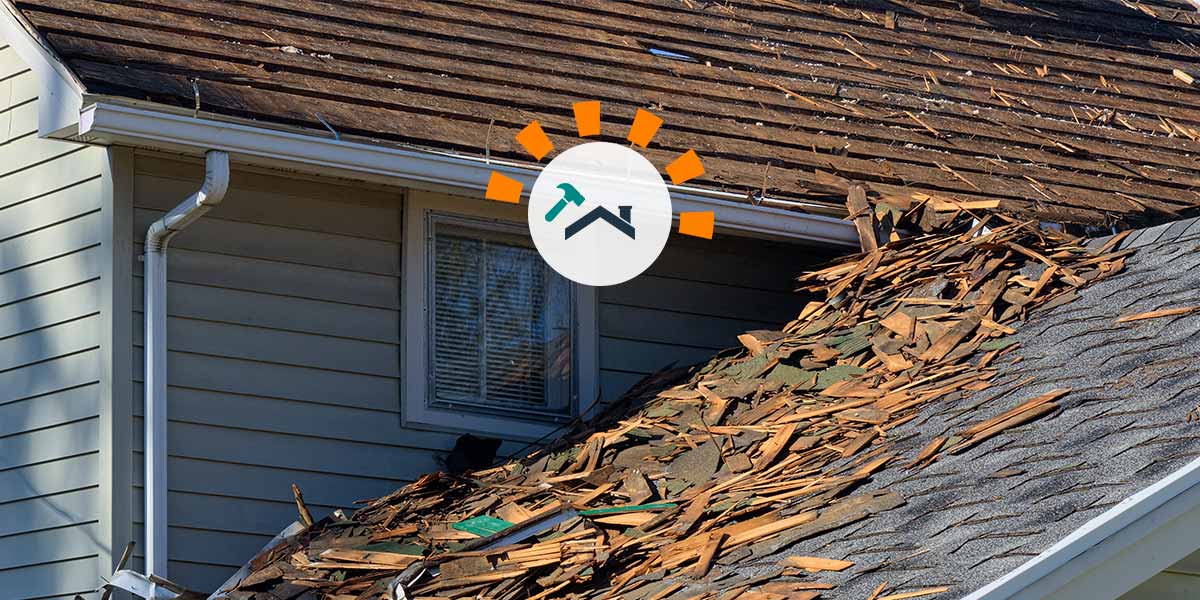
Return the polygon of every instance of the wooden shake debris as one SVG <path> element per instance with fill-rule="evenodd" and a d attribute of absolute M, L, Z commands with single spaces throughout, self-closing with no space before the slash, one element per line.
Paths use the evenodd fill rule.
<path fill-rule="evenodd" d="M 1056 412 L 1068 389 L 1028 395 L 1020 406 L 995 408 L 990 419 L 959 422 L 954 428 L 912 433 L 922 417 L 945 409 L 949 401 L 993 386 L 999 367 L 1020 356 L 1012 336 L 1032 310 L 1069 301 L 1081 286 L 1121 270 L 1127 251 L 1088 250 L 1081 240 L 994 213 L 973 224 L 975 215 L 947 200 L 918 200 L 896 206 L 870 206 L 860 188 L 850 194 L 865 249 L 874 244 L 875 214 L 888 214 L 899 230 L 922 232 L 799 276 L 798 317 L 777 331 L 750 331 L 738 338 L 738 346 L 701 365 L 651 374 L 593 422 L 573 425 L 560 439 L 518 460 L 461 476 L 434 473 L 386 496 L 369 501 L 352 514 L 327 517 L 250 561 L 247 575 L 221 594 L 235 600 L 270 600 L 279 598 L 380 600 L 406 598 L 713 600 L 732 589 L 738 598 L 839 598 L 833 579 L 877 566 L 875 556 L 826 556 L 803 542 L 885 514 L 906 501 L 898 491 L 864 485 L 893 470 L 915 471 L 970 451 L 995 436 L 1021 436 L 1021 427 Z M 951 591 L 948 587 L 887 589 L 875 589 L 876 600 L 928 597 Z M 748 561 L 776 566 L 772 571 L 739 568 Z M 294 495 L 302 518 L 308 511 L 297 488 Z M 1160 311 L 1123 320 L 1168 316 Z"/>
<path fill-rule="evenodd" d="M 1116 320 L 1116 323 L 1125 323 L 1137 321 L 1189 314 L 1195 312 L 1200 311 L 1200 306 L 1189 306 L 1151 311 L 1122 317 Z"/>

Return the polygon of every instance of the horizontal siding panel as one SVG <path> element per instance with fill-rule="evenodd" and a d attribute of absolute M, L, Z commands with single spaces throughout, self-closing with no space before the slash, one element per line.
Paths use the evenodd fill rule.
<path fill-rule="evenodd" d="M 56 360 L 0 371 L 0 404 L 4 404 L 99 381 L 99 364 L 96 350 L 61 357 Z"/>
<path fill-rule="evenodd" d="M 211 215 L 225 220 L 307 230 L 356 237 L 397 242 L 401 240 L 400 196 L 364 193 L 361 189 L 339 188 L 309 181 L 289 181 L 281 178 L 249 175 L 243 172 L 234 172 L 231 187 L 222 204 Z M 138 174 L 135 184 L 136 207 L 162 211 L 170 210 L 182 199 L 195 192 L 198 181 L 203 180 L 203 167 L 197 164 L 174 177 Z M 329 188 L 326 197 L 314 197 L 322 188 Z M 160 165 L 167 165 L 169 161 L 153 161 Z M 146 161 L 138 158 L 138 169 Z M 346 200 L 333 200 L 340 195 Z M 379 199 L 371 202 L 371 196 Z"/>
<path fill-rule="evenodd" d="M 452 448 L 457 438 L 456 434 L 402 428 L 398 399 L 391 399 L 391 411 L 369 410 L 337 403 L 337 398 L 331 398 L 329 403 L 323 404 L 182 388 L 171 386 L 168 391 L 172 420 L 217 426 L 237 427 L 302 436 L 356 441 L 444 452 Z M 140 398 L 143 386 L 139 382 L 135 386 L 135 397 Z M 141 415 L 141 402 L 135 402 L 134 415 Z"/>
<path fill-rule="evenodd" d="M 98 246 L 92 246 L 72 253 L 6 273 L 0 277 L 0 306 L 75 285 L 79 283 L 98 278 L 101 272 L 101 254 Z"/>
<path fill-rule="evenodd" d="M 599 332 L 603 336 L 720 350 L 737 344 L 736 336 L 748 330 L 775 327 L 779 324 L 675 313 L 669 311 L 605 304 L 599 306 Z"/>
<path fill-rule="evenodd" d="M 308 470 L 388 480 L 395 486 L 441 468 L 430 452 L 403 447 L 310 437 L 301 438 L 285 434 L 176 422 L 168 424 L 168 453 L 173 456 L 229 463 L 238 463 L 287 470 Z M 142 449 L 142 427 L 140 418 L 135 418 L 133 448 Z"/>
<path fill-rule="evenodd" d="M 678 279 L 642 275 L 622 284 L 600 288 L 599 299 L 600 303 L 616 304 L 685 313 L 766 322 L 782 323 L 794 317 L 802 306 L 799 297 L 792 294 L 744 288 Z"/>
<path fill-rule="evenodd" d="M 0 439 L 20 432 L 46 428 L 99 415 L 99 384 L 87 385 L 17 402 L 0 404 Z"/>
<path fill-rule="evenodd" d="M 40 92 L 40 86 L 36 74 L 30 70 L 21 70 L 19 71 L 11 71 L 0 76 L 0 91 L 4 92 L 4 96 L 7 107 L 15 107 L 35 100 Z"/>
<path fill-rule="evenodd" d="M 29 71 L 29 67 L 21 60 L 15 49 L 10 46 L 5 46 L 0 52 L 0 79 L 10 77 L 14 74 Z"/>
<path fill-rule="evenodd" d="M 23 103 L 7 104 L 7 87 L 11 82 L 0 82 L 0 94 L 4 94 L 5 102 L 0 102 L 0 143 L 7 142 L 38 131 L 38 109 L 35 101 L 27 100 Z M 36 80 L 32 78 L 28 81 L 35 82 Z"/>
<path fill-rule="evenodd" d="M 400 273 L 400 257 L 396 243 L 341 236 L 325 233 L 223 220 L 215 210 L 211 215 L 192 224 L 187 231 L 172 240 L 172 247 L 293 263 L 359 272 L 396 276 Z M 159 211 L 134 209 L 136 239 L 141 240 L 148 226 L 163 214 Z"/>
<path fill-rule="evenodd" d="M 82 144 L 38 137 L 35 133 L 8 140 L 0 145 L 0 177 L 38 163 L 48 161 L 85 147 Z"/>
<path fill-rule="evenodd" d="M 49 598 L 57 596 L 72 597 L 76 594 L 90 594 L 96 589 L 100 576 L 98 565 L 99 561 L 94 557 L 71 560 L 15 569 L 0 571 L 0 588 L 8 598 Z"/>
<path fill-rule="evenodd" d="M 91 314 L 96 312 L 100 300 L 101 288 L 99 279 L 94 280 L 15 303 L 0 306 L 0 339 L 6 338 Z M 16 278 L 11 275 L 4 277 L 4 283 Z"/>
<path fill-rule="evenodd" d="M 6 175 L 0 183 L 6 192 L 0 198 L 0 208 L 19 203 L 80 182 L 91 178 L 101 171 L 101 162 L 106 152 L 100 148 L 81 146 L 78 150 L 57 160 L 46 162 Z"/>
<path fill-rule="evenodd" d="M 8 568 L 32 566 L 46 563 L 66 561 L 96 556 L 99 528 L 95 522 L 37 532 L 4 537 L 0 537 L 0 564 Z"/>
<path fill-rule="evenodd" d="M 91 522 L 97 520 L 96 507 L 99 499 L 97 488 L 92 487 L 38 498 L 0 504 L 0 536 L 10 535 Z"/>
<path fill-rule="evenodd" d="M 236 570 L 257 553 L 276 534 L 264 535 L 248 534 L 232 530 L 219 531 L 171 526 L 168 533 L 169 537 L 168 558 L 172 560 L 216 565 L 230 567 Z M 143 524 L 135 524 L 135 536 L 140 539 L 144 536 Z M 144 558 L 144 553 L 137 553 Z M 216 590 L 203 590 L 209 592 Z"/>
<path fill-rule="evenodd" d="M 617 400 L 634 385 L 644 378 L 644 374 L 601 369 L 599 378 L 600 382 L 600 397 L 602 402 L 611 402 Z"/>
<path fill-rule="evenodd" d="M 168 277 L 170 281 L 283 295 L 399 310 L 399 279 L 392 276 L 353 272 L 280 262 L 194 251 L 173 247 L 169 255 Z M 138 259 L 142 251 L 139 245 L 134 254 L 134 273 L 141 275 L 143 265 Z"/>
<path fill-rule="evenodd" d="M 671 365 L 679 367 L 707 361 L 712 357 L 713 351 L 706 349 L 609 338 L 601 338 L 600 345 L 601 369 L 608 369 L 642 373 L 651 373 Z"/>
<path fill-rule="evenodd" d="M 395 344 L 399 343 L 400 311 L 288 296 L 184 283 L 169 282 L 167 288 L 167 308 L 170 315 L 237 324 Z M 134 281 L 133 295 L 135 313 L 142 310 L 144 299 L 144 280 L 138 276 Z"/>
<path fill-rule="evenodd" d="M 167 360 L 170 383 L 182 387 L 322 403 L 336 403 L 379 410 L 395 410 L 399 398 L 400 382 L 394 378 L 369 376 L 349 373 L 186 353 L 170 352 Z M 134 379 L 141 382 L 143 371 L 143 350 L 137 348 L 134 357 Z"/>
<path fill-rule="evenodd" d="M 25 432 L 0 438 L 0 470 L 15 468 L 42 462 L 51 461 L 99 450 L 98 418 L 89 418 L 84 420 L 73 422 L 39 430 Z"/>
<path fill-rule="evenodd" d="M 177 582 L 188 589 L 201 590 L 208 592 L 214 591 L 228 579 L 237 569 L 232 567 L 198 563 L 193 563 L 178 561 L 168 561 L 168 568 L 171 580 Z"/>
<path fill-rule="evenodd" d="M 60 222 L 100 209 L 104 183 L 97 174 L 95 178 L 89 179 L 30 201 L 0 209 L 0 241 Z M 33 141 L 40 142 L 48 141 L 32 137 Z M 5 183 L 0 178 L 0 190 Z M 0 144 L 0 152 L 5 147 Z M 6 164 L 0 161 L 0 165 Z"/>
<path fill-rule="evenodd" d="M 0 506 L 24 500 L 53 495 L 96 485 L 99 474 L 98 451 L 65 459 L 18 468 L 0 471 Z"/>
<path fill-rule="evenodd" d="M 335 472 L 295 471 L 279 468 L 220 462 L 173 456 L 168 459 L 170 487 L 174 491 L 216 495 L 291 503 L 294 511 L 294 500 L 290 487 L 294 482 L 303 490 L 306 501 L 317 505 L 336 506 L 348 504 L 356 500 L 373 498 L 389 493 L 402 486 L 396 482 L 370 478 L 349 476 Z M 135 450 L 133 477 L 135 488 L 135 504 L 142 501 L 141 483 L 143 476 L 143 454 Z"/>
<path fill-rule="evenodd" d="M 231 531 L 273 537 L 298 518 L 294 501 L 271 501 L 174 491 L 169 491 L 168 496 L 168 520 L 170 525 L 183 528 Z M 305 488 L 305 503 L 318 521 L 339 508 L 347 510 L 346 506 L 325 506 L 310 502 Z M 140 501 L 134 508 L 133 522 L 144 523 L 144 515 Z"/>
<path fill-rule="evenodd" d="M 13 368 L 98 347 L 101 322 L 100 316 L 96 315 L 2 339 L 0 339 L 0 368 Z"/>
<path fill-rule="evenodd" d="M 399 349 L 397 345 L 253 327 L 248 327 L 217 322 L 171 317 L 167 323 L 167 342 L 169 350 L 236 358 L 320 369 L 329 369 L 381 377 L 399 377 Z M 140 345 L 143 335 L 143 316 L 136 312 L 134 322 L 134 343 Z"/>
<path fill-rule="evenodd" d="M 673 235 L 655 263 L 645 273 L 649 275 L 667 277 L 789 293 L 796 288 L 795 277 L 814 263 L 825 260 L 829 253 L 816 248 L 741 238 L 724 238 L 718 234 L 714 240 L 696 241 Z"/>
<path fill-rule="evenodd" d="M 100 212 L 96 211 L 59 224 L 0 242 L 0 274 L 37 262 L 56 257 L 101 243 L 101 225 Z M 0 188 L 7 188 L 6 183 L 0 180 Z"/>

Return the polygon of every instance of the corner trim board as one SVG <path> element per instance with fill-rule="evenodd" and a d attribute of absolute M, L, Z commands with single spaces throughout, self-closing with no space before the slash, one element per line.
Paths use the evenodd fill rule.
<path fill-rule="evenodd" d="M 100 311 L 102 315 L 111 315 L 111 321 L 103 328 L 100 354 L 101 368 L 100 415 L 100 541 L 105 547 L 100 548 L 98 572 L 105 577 L 115 571 L 123 550 L 133 538 L 132 408 L 133 385 L 132 332 L 133 303 L 131 286 L 133 267 L 133 214 L 132 207 L 134 156 L 130 149 L 114 148 L 103 154 L 102 176 L 104 180 L 102 213 L 105 232 L 103 267 L 101 277 L 102 293 Z"/>

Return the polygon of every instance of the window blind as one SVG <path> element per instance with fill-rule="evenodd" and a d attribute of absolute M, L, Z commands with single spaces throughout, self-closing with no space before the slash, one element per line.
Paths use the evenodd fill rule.
<path fill-rule="evenodd" d="M 569 283 L 546 266 L 534 248 L 524 245 L 517 236 L 434 221 L 432 251 L 432 348 L 433 381 L 431 402 L 463 408 L 518 413 L 535 418 L 563 416 L 570 414 L 571 358 L 571 303 Z"/>

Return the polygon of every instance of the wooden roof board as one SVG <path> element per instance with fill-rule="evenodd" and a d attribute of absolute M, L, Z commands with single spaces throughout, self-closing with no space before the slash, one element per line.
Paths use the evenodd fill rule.
<path fill-rule="evenodd" d="M 16 4 L 93 92 L 193 107 L 192 77 L 198 80 L 202 110 L 321 130 L 321 118 L 347 136 L 529 161 L 512 138 L 529 120 L 538 119 L 559 149 L 576 143 L 571 102 L 601 99 L 605 140 L 621 141 L 637 107 L 648 108 L 667 120 L 647 153 L 661 167 L 687 148 L 696 148 L 708 170 L 696 185 L 827 204 L 817 211 L 839 214 L 850 181 L 864 184 L 875 196 L 911 202 L 913 191 L 962 200 L 1000 199 L 1002 208 L 1054 221 L 1105 223 L 1142 214 L 1165 216 L 1197 205 L 1200 176 L 1200 93 L 1172 72 L 1199 73 L 1195 40 L 1200 18 L 1186 3 L 1056 0 L 1034 3 L 986 0 L 977 16 L 951 2 L 861 1 L 837 4 L 780 0 L 704 3 L 691 0 L 490 0 L 486 2 L 406 0 L 145 0 L 132 4 L 103 0 L 20 0 Z"/>

